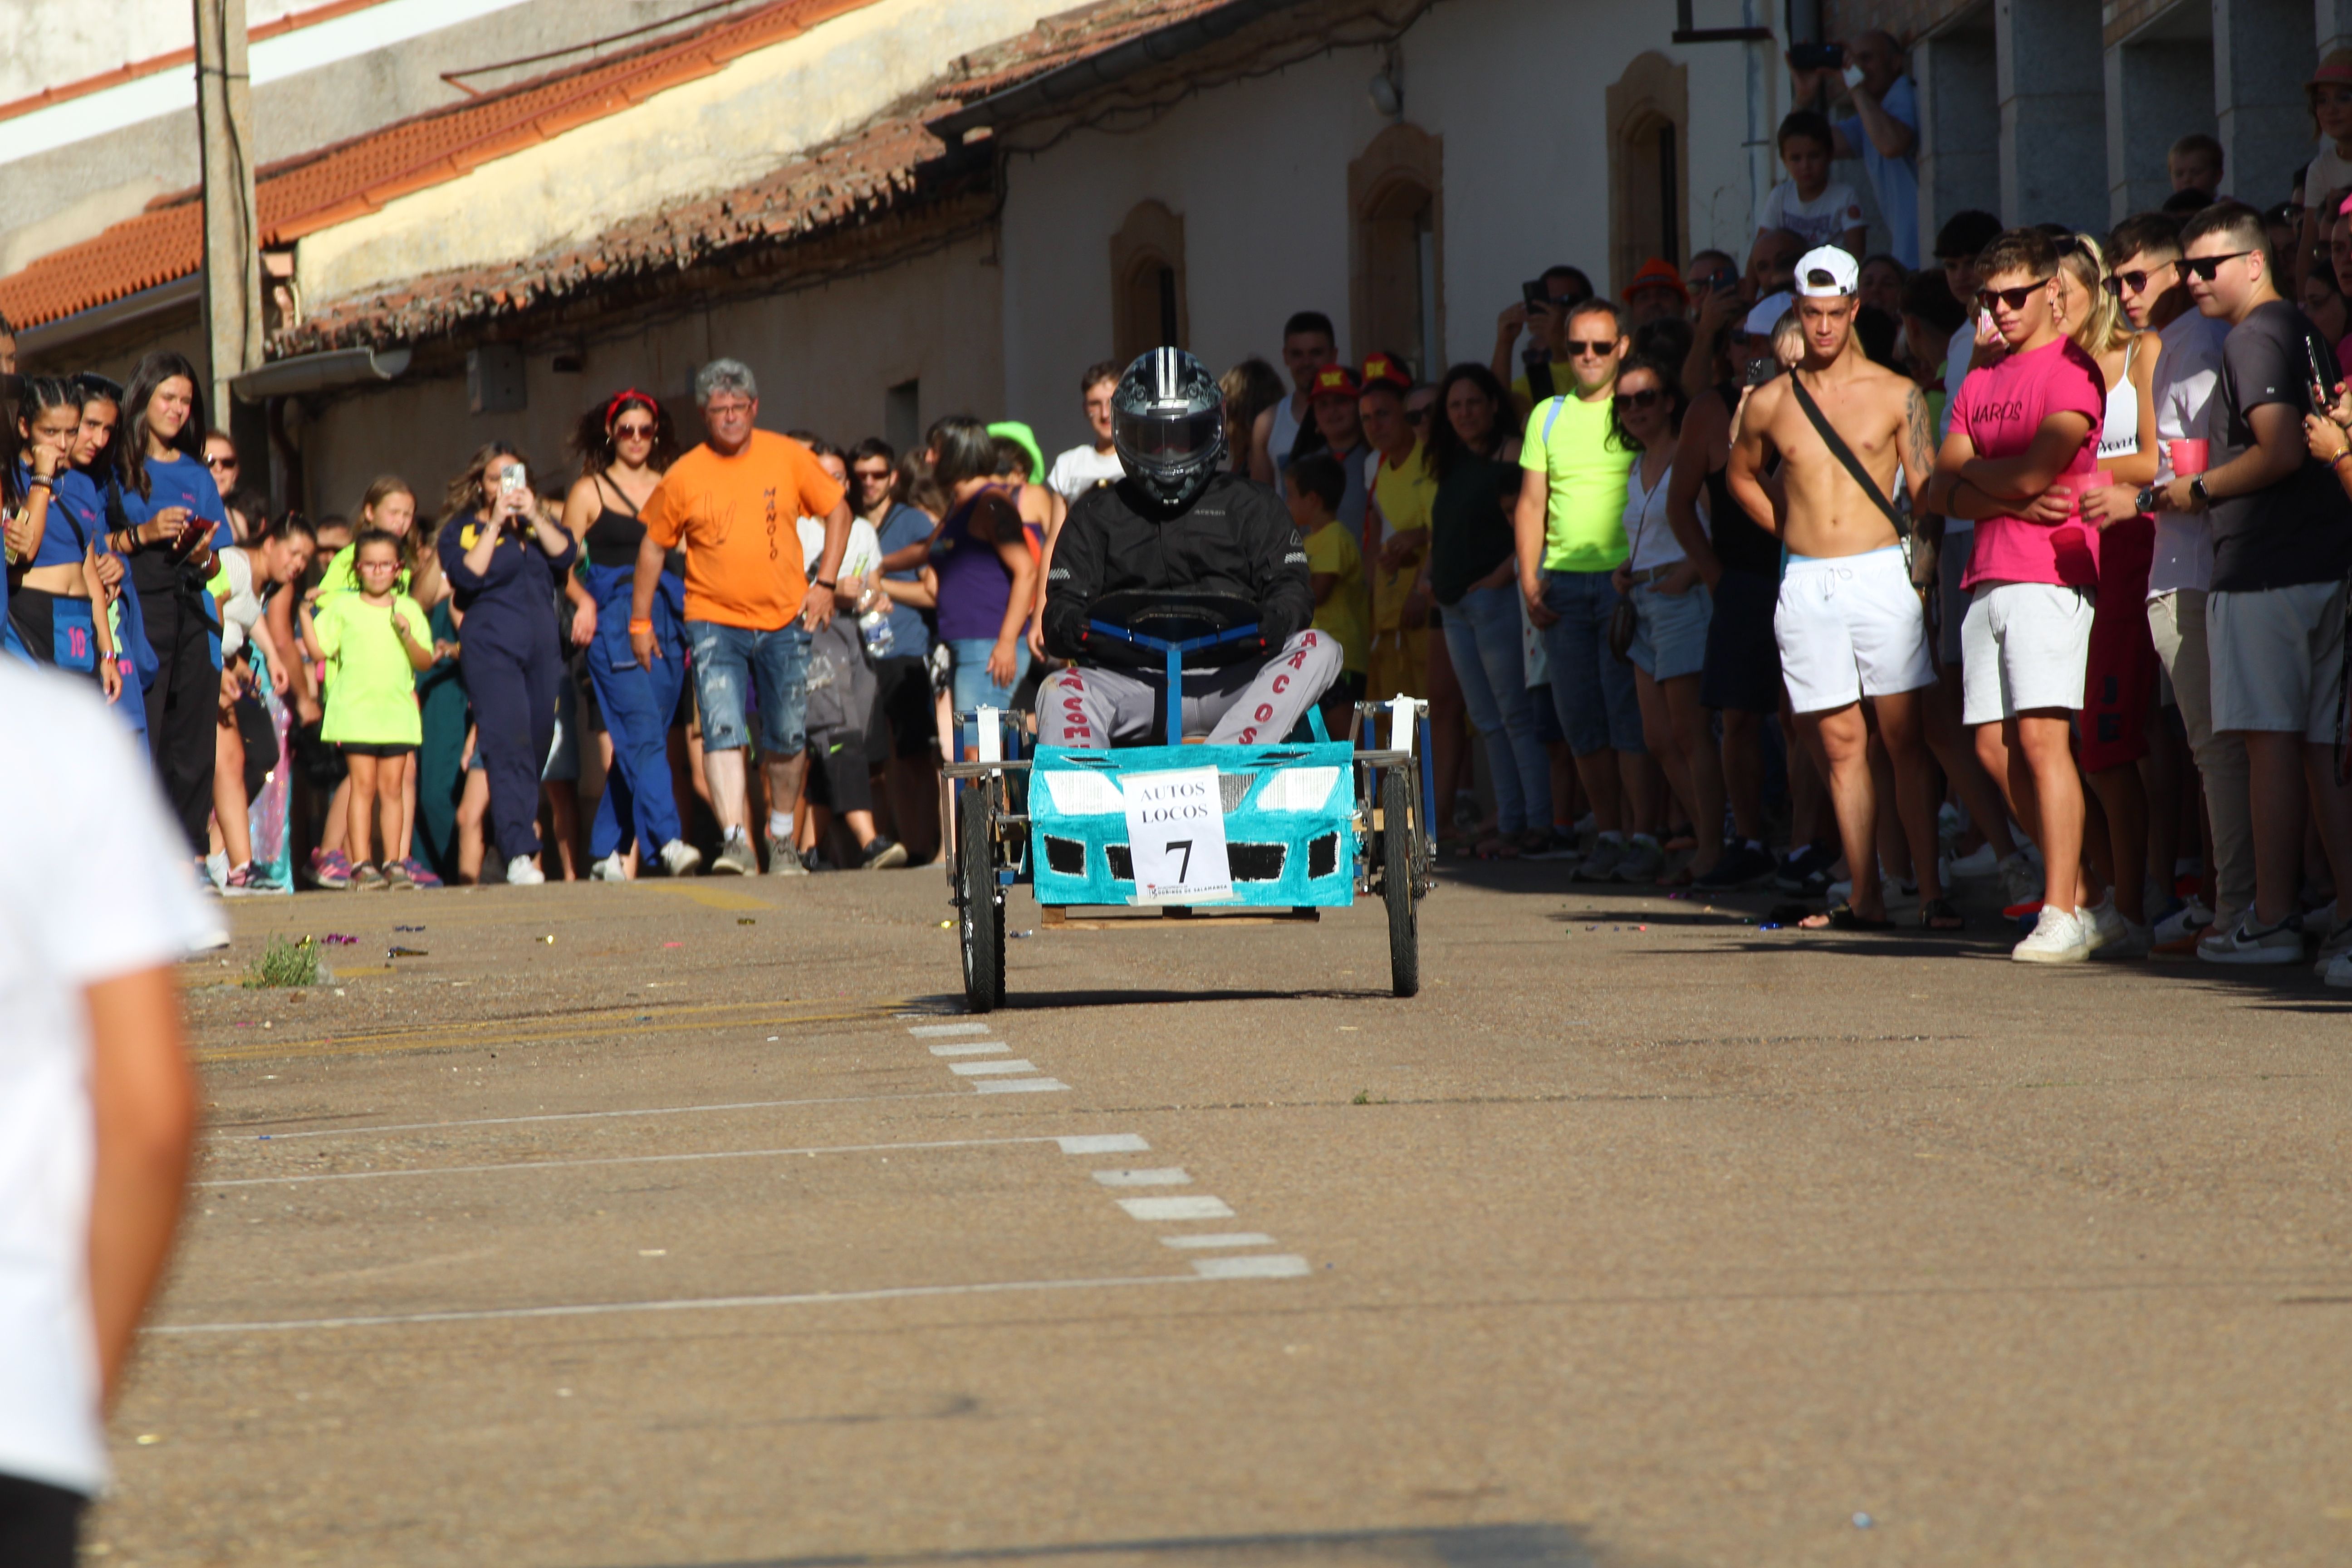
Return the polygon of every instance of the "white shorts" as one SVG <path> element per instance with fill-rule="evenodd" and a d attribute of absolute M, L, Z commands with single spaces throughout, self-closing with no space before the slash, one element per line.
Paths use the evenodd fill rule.
<path fill-rule="evenodd" d="M 1899 694 L 1934 683 L 1921 598 L 1910 584 L 1901 550 L 1893 546 L 1852 556 L 1833 558 L 1789 557 L 1775 612 L 1774 631 L 1792 709 L 1801 714 L 1847 707 L 1863 698 Z"/>
<path fill-rule="evenodd" d="M 1963 723 L 1974 727 L 2039 710 L 2077 711 L 2083 709 L 2094 605 L 2092 595 L 2081 589 L 2042 584 L 2005 583 L 1979 584 L 1963 623 Z"/>

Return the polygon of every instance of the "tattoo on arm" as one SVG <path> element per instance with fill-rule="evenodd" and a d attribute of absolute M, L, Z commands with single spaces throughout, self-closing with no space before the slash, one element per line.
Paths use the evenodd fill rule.
<path fill-rule="evenodd" d="M 1907 447 L 1904 462 L 1906 472 L 1914 487 L 1914 498 L 1923 497 L 1927 483 L 1936 471 L 1937 451 L 1932 422 L 1928 416 L 1925 396 L 1918 388 L 1913 387 L 1906 393 L 1906 406 Z"/>

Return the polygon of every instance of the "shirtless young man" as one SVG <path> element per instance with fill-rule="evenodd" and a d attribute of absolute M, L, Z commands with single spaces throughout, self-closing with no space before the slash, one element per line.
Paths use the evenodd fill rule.
<path fill-rule="evenodd" d="M 1831 246 L 1806 253 L 1796 268 L 1797 310 L 1805 333 L 1805 356 L 1792 374 L 1751 393 L 1728 460 L 1729 488 L 1743 508 L 1780 537 L 1790 552 L 1775 614 L 1775 634 L 1792 708 L 1828 778 L 1853 887 L 1847 904 L 1804 922 L 1814 929 L 1872 930 L 1888 927 L 1874 846 L 1875 798 L 1868 758 L 1869 725 L 1861 704 L 1867 698 L 1896 778 L 1898 810 L 1920 879 L 1922 925 L 1951 930 L 1959 924 L 1937 879 L 1936 806 L 1930 761 L 1922 738 L 1921 690 L 1934 683 L 1921 600 L 1910 583 L 1894 525 L 1832 452 L 1797 399 L 1801 386 L 1885 496 L 1891 496 L 1898 468 L 1916 504 L 1935 463 L 1934 429 L 1922 394 L 1911 381 L 1869 362 L 1853 334 L 1859 268 L 1849 252 Z M 1782 458 L 1778 497 L 1760 478 L 1768 445 Z"/>

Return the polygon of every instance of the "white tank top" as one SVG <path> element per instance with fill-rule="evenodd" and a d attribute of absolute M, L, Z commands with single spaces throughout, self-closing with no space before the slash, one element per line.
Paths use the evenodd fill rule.
<path fill-rule="evenodd" d="M 1300 431 L 1300 420 L 1293 410 L 1291 395 L 1285 395 L 1275 405 L 1268 440 L 1269 454 L 1278 476 L 1286 469 L 1292 449 Z"/>
<path fill-rule="evenodd" d="M 2138 409 L 2137 392 L 2130 378 L 2131 358 L 2137 348 L 2137 340 L 2127 351 L 2123 376 L 2106 395 L 2097 459 L 2104 468 L 2115 458 L 2135 455 L 2139 449 Z"/>

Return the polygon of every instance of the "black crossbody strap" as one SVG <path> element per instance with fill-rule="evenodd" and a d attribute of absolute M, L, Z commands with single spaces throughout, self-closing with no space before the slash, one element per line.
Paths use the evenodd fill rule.
<path fill-rule="evenodd" d="M 1792 372 L 1789 380 L 1799 405 L 1831 452 L 1887 519 L 1899 538 L 1908 538 L 1908 521 L 1894 507 L 1830 423 L 1803 385 L 1801 377 Z"/>

